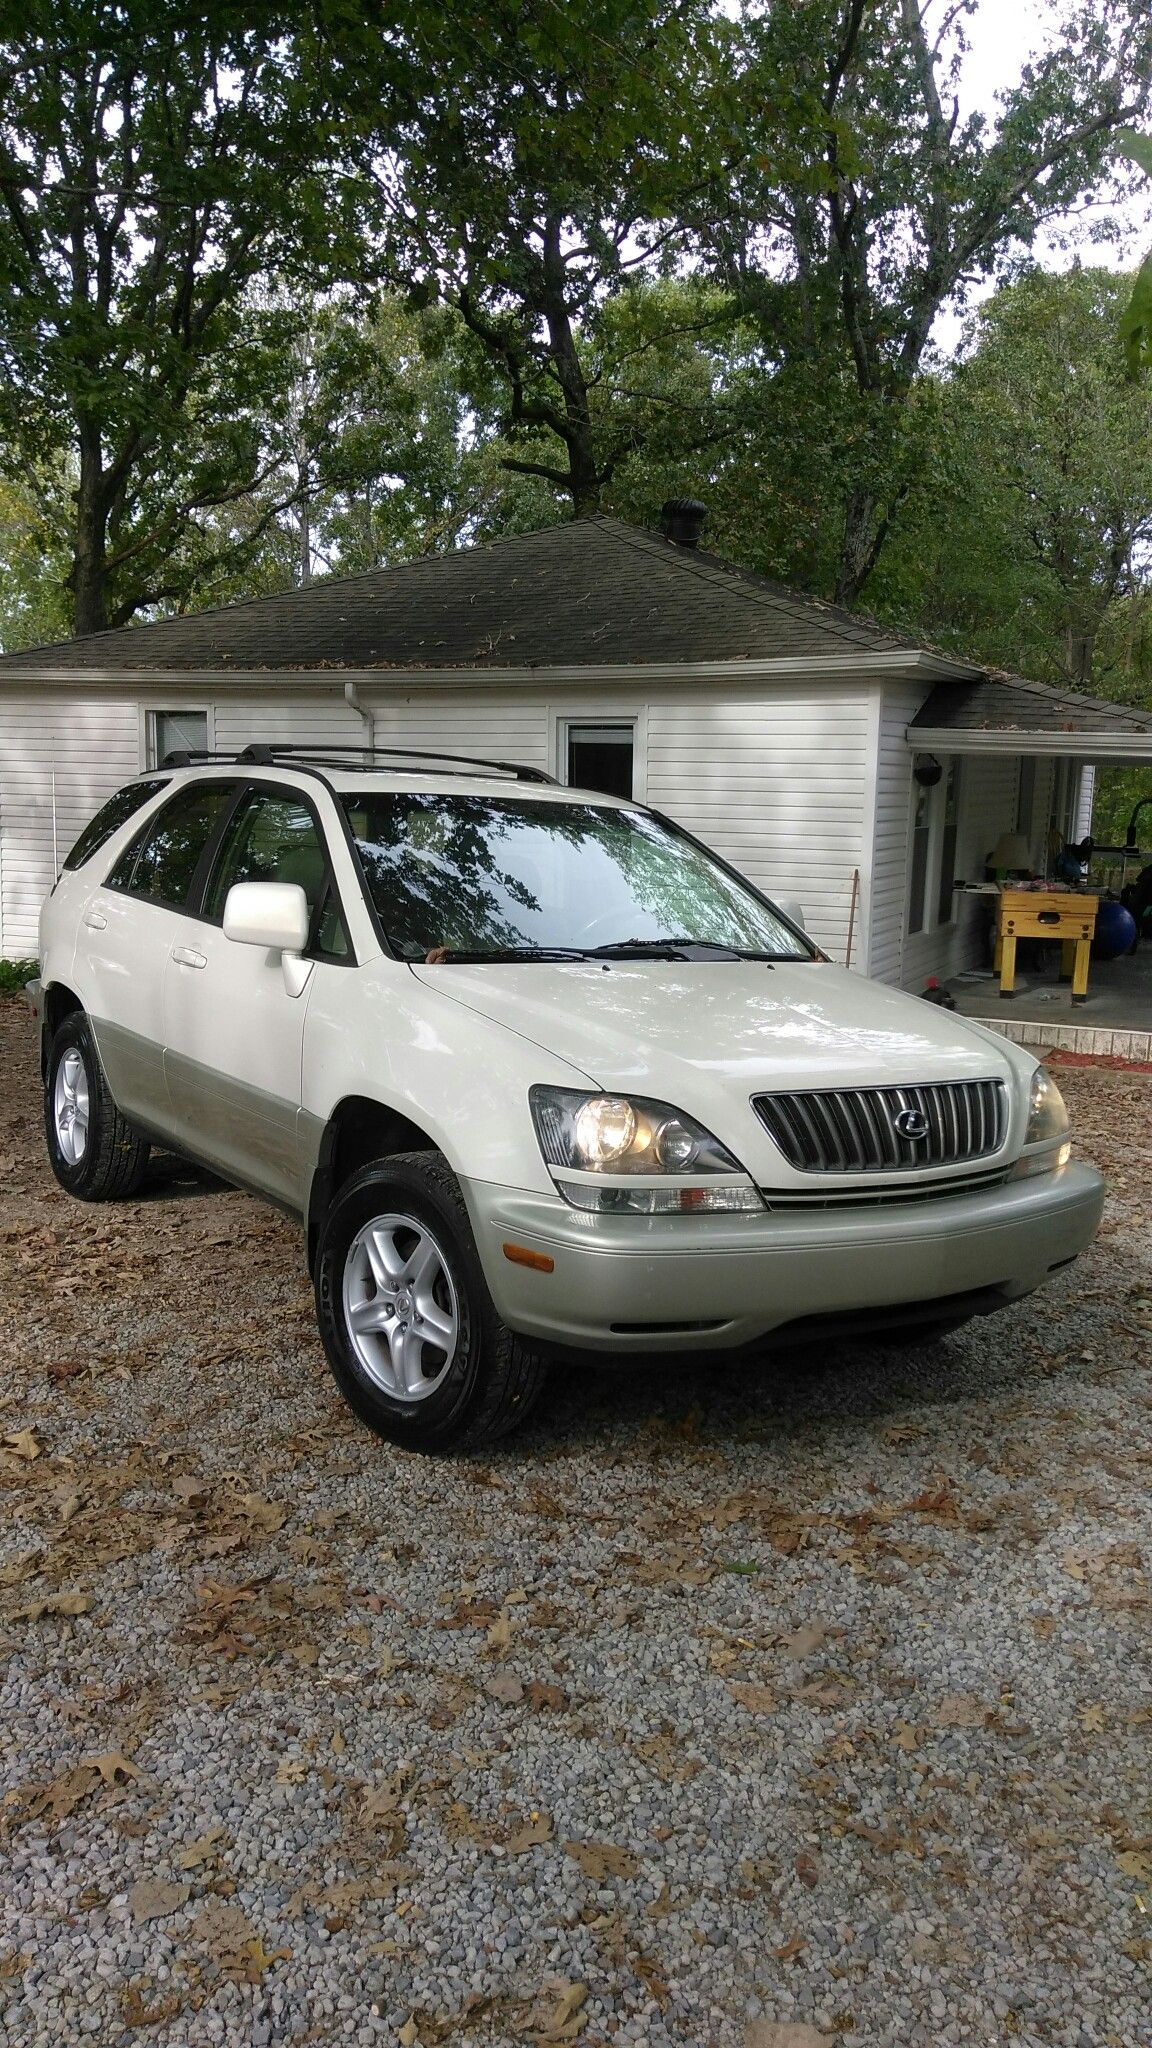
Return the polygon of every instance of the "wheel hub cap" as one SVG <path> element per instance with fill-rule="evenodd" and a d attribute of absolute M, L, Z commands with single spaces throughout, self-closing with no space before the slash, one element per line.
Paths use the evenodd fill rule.
<path fill-rule="evenodd" d="M 354 1238 L 345 1261 L 342 1292 L 345 1324 L 349 1342 L 358 1362 L 375 1385 L 391 1399 L 409 1404 L 424 1400 L 437 1389 L 454 1360 L 460 1336 L 460 1305 L 445 1253 L 422 1220 L 395 1211 L 372 1219 Z"/>
<path fill-rule="evenodd" d="M 78 1049 L 71 1047 L 65 1053 L 58 1068 L 53 1094 L 53 1118 L 58 1148 L 65 1162 L 72 1165 L 79 1164 L 87 1148 L 90 1114 L 90 1096 L 88 1075 L 84 1060 Z"/>

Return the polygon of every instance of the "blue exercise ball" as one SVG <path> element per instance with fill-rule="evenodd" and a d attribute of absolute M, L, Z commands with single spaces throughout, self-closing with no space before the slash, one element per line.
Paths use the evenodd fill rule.
<path fill-rule="evenodd" d="M 1131 912 L 1119 900 L 1104 900 L 1099 905 L 1092 948 L 1092 958 L 1101 961 L 1112 960 L 1128 953 L 1137 939 L 1137 928 Z"/>

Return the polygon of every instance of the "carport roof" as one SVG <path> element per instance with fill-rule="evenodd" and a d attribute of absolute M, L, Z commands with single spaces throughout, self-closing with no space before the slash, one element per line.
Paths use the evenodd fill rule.
<path fill-rule="evenodd" d="M 1101 752 L 1115 758 L 1152 759 L 1152 712 L 1010 675 L 987 675 L 972 681 L 940 681 L 907 729 L 911 744 L 959 751 L 1066 754 L 1088 759 Z"/>
<path fill-rule="evenodd" d="M 59 645 L 0 656 L 0 681 L 18 682 L 32 671 L 61 680 L 74 673 L 99 681 L 134 674 L 292 672 L 326 670 L 497 670 L 669 666 L 736 661 L 831 661 L 840 668 L 857 657 L 881 666 L 907 664 L 916 645 L 846 611 L 614 518 L 597 516 L 471 548 L 359 573 L 213 610 L 88 635 Z M 962 675 L 977 672 L 949 657 L 923 656 L 922 673 Z"/>

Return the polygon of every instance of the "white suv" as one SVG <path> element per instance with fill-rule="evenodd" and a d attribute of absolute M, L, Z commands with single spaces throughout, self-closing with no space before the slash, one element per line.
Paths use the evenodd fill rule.
<path fill-rule="evenodd" d="M 42 914 L 40 995 L 48 1152 L 60 1185 L 84 1200 L 127 1196 L 139 1185 L 151 1143 L 179 1151 L 303 1220 L 321 1333 L 336 1381 L 357 1412 L 386 1438 L 428 1451 L 481 1442 L 504 1433 L 530 1410 L 548 1351 L 722 1350 L 777 1332 L 786 1340 L 840 1330 L 941 1331 L 1026 1294 L 1092 1240 L 1103 1202 L 1101 1177 L 1071 1160 L 1064 1103 L 1032 1056 L 977 1025 L 831 965 L 791 918 L 674 824 L 635 803 L 557 786 L 531 770 L 452 757 L 252 747 L 232 760 L 180 756 L 115 795 L 79 839 Z"/>

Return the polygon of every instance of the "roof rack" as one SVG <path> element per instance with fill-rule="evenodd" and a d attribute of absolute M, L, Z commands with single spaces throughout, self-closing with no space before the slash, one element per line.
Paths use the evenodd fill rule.
<path fill-rule="evenodd" d="M 537 768 L 504 760 L 444 752 L 434 749 L 395 747 L 282 745 L 253 741 L 233 758 L 238 762 L 270 766 L 283 760 L 358 769 L 370 772 L 377 761 L 399 760 L 454 764 L 441 772 L 461 775 L 477 768 L 503 773 L 518 781 L 555 785 L 556 778 Z M 203 756 L 196 758 L 223 758 Z"/>

